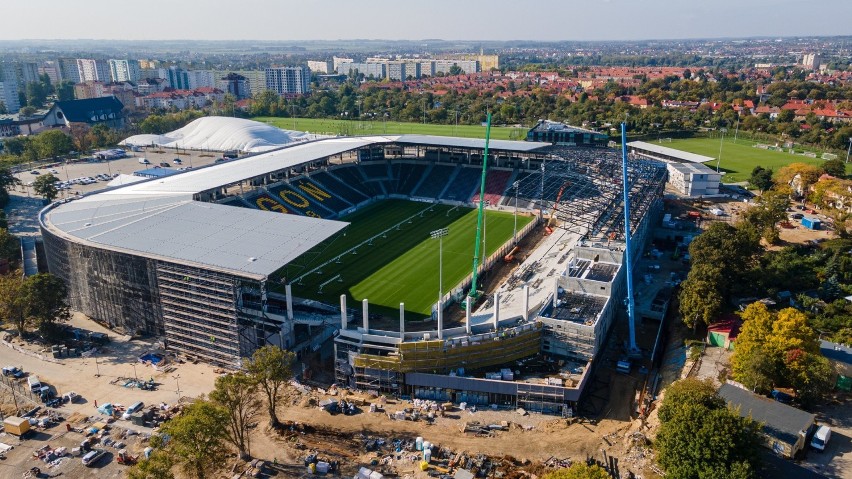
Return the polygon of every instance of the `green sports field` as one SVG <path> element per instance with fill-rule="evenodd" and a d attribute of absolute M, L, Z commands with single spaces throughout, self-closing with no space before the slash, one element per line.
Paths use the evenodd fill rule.
<path fill-rule="evenodd" d="M 344 232 L 302 256 L 299 261 L 305 272 L 357 245 L 380 232 L 414 216 L 410 223 L 406 222 L 399 229 L 388 232 L 385 238 L 377 238 L 372 244 L 359 247 L 356 254 L 346 254 L 340 263 L 331 263 L 293 286 L 293 295 L 337 304 L 340 294 L 346 294 L 352 300 L 370 299 L 371 311 L 392 314 L 397 311 L 400 302 L 404 302 L 413 319 L 429 315 L 438 295 L 438 240 L 430 239 L 429 232 L 444 227 L 449 227 L 449 234 L 443 240 L 443 288 L 445 293 L 455 286 L 471 272 L 476 229 L 477 211 L 473 209 L 398 200 L 385 200 L 371 205 L 340 219 L 351 223 Z M 485 222 L 487 255 L 491 254 L 512 238 L 513 227 L 513 213 L 487 211 Z M 301 273 L 298 266 L 290 265 L 280 272 L 294 279 Z M 518 215 L 518 230 L 529 223 L 533 218 Z M 320 285 L 339 274 L 341 281 L 335 280 L 325 284 L 319 293 Z"/>
<path fill-rule="evenodd" d="M 781 167 L 797 162 L 817 165 L 821 165 L 824 160 L 785 152 L 766 150 L 754 147 L 755 142 L 738 138 L 735 142 L 733 137 L 726 137 L 722 143 L 722 149 L 720 169 L 726 173 L 721 180 L 726 183 L 730 183 L 747 181 L 754 167 L 759 166 L 777 171 Z M 674 139 L 670 142 L 654 143 L 659 145 L 715 158 L 719 157 L 720 142 L 719 138 L 691 138 L 689 139 Z M 704 163 L 715 170 L 717 161 Z M 851 171 L 847 166 L 847 172 Z"/>
<path fill-rule="evenodd" d="M 252 120 L 266 123 L 284 129 L 300 131 L 306 131 L 311 133 L 354 136 L 363 135 L 419 134 L 441 136 L 449 136 L 485 139 L 485 127 L 476 125 L 444 125 L 400 122 L 395 122 L 344 120 L 301 118 L 256 117 Z M 509 140 L 525 140 L 527 129 L 523 128 L 499 127 L 491 127 L 491 138 Z"/>

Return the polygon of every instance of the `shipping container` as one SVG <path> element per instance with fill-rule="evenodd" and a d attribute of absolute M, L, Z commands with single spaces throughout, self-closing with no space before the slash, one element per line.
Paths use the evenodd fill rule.
<path fill-rule="evenodd" d="M 4 428 L 7 433 L 15 435 L 20 437 L 27 433 L 30 429 L 30 424 L 29 419 L 11 416 L 5 418 L 3 422 Z"/>
<path fill-rule="evenodd" d="M 802 225 L 808 229 L 817 230 L 821 229 L 821 221 L 818 219 L 810 217 L 803 217 L 801 221 Z"/>

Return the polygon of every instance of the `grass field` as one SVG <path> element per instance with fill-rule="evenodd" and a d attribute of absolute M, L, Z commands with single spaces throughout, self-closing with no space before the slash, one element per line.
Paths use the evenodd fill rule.
<path fill-rule="evenodd" d="M 476 125 L 442 125 L 417 123 L 345 120 L 302 118 L 256 117 L 253 120 L 270 124 L 279 128 L 321 134 L 338 134 L 351 136 L 364 135 L 407 134 L 418 134 L 475 138 L 485 138 L 485 127 Z M 499 127 L 492 127 L 491 134 L 492 139 L 517 140 L 525 140 L 527 129 L 523 128 Z"/>
<path fill-rule="evenodd" d="M 413 319 L 429 315 L 438 295 L 438 241 L 429 237 L 430 231 L 444 227 L 449 227 L 449 234 L 443 240 L 443 288 L 445 292 L 456 286 L 471 270 L 476 227 L 477 211 L 469 208 L 455 208 L 445 205 L 435 205 L 432 210 L 388 233 L 386 238 L 377 238 L 370 247 L 366 245 L 358 249 L 356 254 L 346 255 L 340 264 L 332 263 L 293 286 L 294 295 L 337 304 L 340 294 L 347 294 L 351 300 L 369 299 L 373 311 L 389 314 L 396 312 L 400 302 L 404 302 Z M 341 219 L 351 223 L 345 232 L 331 242 L 303 255 L 303 262 L 309 269 L 329 260 L 378 233 L 428 208 L 431 204 L 398 200 L 387 200 L 375 203 Z M 486 211 L 486 247 L 490 255 L 512 237 L 513 217 L 511 213 Z M 334 281 L 323 286 L 322 293 L 318 293 L 320 284 L 337 275 L 341 275 L 342 282 Z M 518 216 L 518 230 L 531 221 L 530 217 Z M 298 269 L 292 268 L 281 273 L 298 276 Z"/>
<path fill-rule="evenodd" d="M 726 173 L 721 180 L 726 183 L 730 183 L 747 181 L 754 167 L 759 166 L 775 170 L 794 162 L 821 165 L 824 160 L 782 152 L 766 150 L 754 147 L 755 142 L 737 138 L 736 143 L 732 137 L 725 137 L 722 146 L 720 169 Z M 690 139 L 674 139 L 670 142 L 655 143 L 660 145 L 715 158 L 719 157 L 720 140 L 716 138 L 692 138 Z M 716 170 L 716 160 L 704 164 Z M 847 165 L 848 174 L 852 165 Z"/>

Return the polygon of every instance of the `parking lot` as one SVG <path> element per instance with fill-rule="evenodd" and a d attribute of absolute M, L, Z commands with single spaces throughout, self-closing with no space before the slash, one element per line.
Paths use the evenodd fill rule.
<path fill-rule="evenodd" d="M 817 451 L 809 447 L 801 465 L 806 468 L 819 473 L 829 478 L 852 479 L 852 400 L 844 398 L 839 401 L 819 407 L 817 411 L 817 423 L 829 425 L 832 430 L 832 434 L 824 451 Z"/>
<path fill-rule="evenodd" d="M 59 199 L 68 197 L 77 193 L 84 194 L 106 188 L 108 181 L 105 177 L 116 177 L 120 175 L 131 175 L 137 171 L 155 168 L 161 163 L 168 163 L 172 169 L 183 168 L 195 168 L 213 163 L 222 154 L 213 152 L 145 148 L 138 152 L 128 151 L 128 157 L 109 161 L 101 160 L 86 162 L 57 162 L 44 167 L 23 171 L 15 175 L 22 183 L 10 193 L 25 196 L 36 196 L 32 187 L 32 182 L 42 174 L 52 174 L 62 182 L 70 182 L 75 179 L 86 178 L 94 178 L 93 182 L 86 184 L 79 182 L 73 184 L 67 189 L 59 190 Z M 139 163 L 143 158 L 148 160 L 148 164 Z M 180 164 L 174 162 L 176 158 L 180 160 Z"/>

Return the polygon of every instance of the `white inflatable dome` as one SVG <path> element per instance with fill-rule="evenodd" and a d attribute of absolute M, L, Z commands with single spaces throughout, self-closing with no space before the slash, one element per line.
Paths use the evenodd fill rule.
<path fill-rule="evenodd" d="M 198 118 L 180 129 L 161 135 L 149 134 L 136 135 L 123 140 L 121 144 L 131 146 L 147 146 L 156 145 L 164 147 L 176 147 L 189 149 L 221 151 L 236 150 L 246 152 L 261 152 L 280 147 L 295 141 L 304 141 L 309 137 L 303 132 L 287 131 L 256 121 L 237 118 L 215 116 Z"/>

